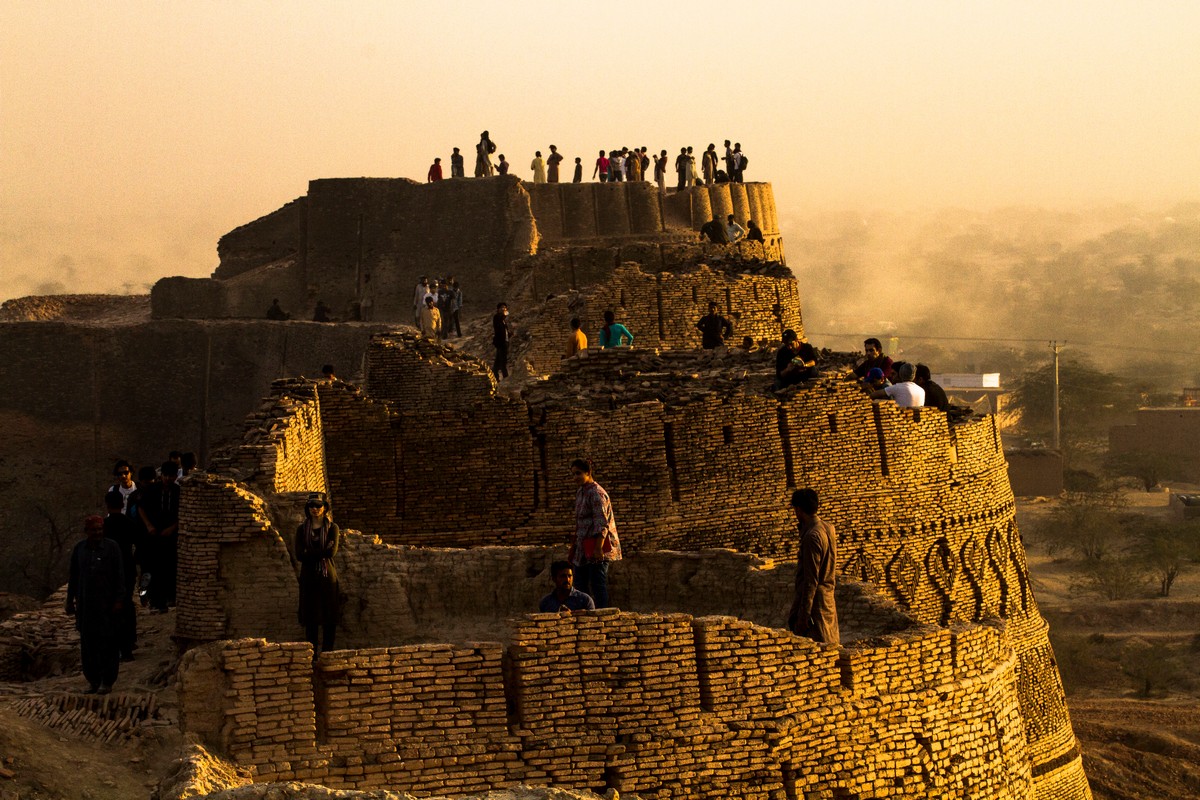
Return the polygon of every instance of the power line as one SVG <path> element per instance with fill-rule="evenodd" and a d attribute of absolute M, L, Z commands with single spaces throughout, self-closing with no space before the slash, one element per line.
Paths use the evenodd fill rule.
<path fill-rule="evenodd" d="M 806 332 L 809 336 L 857 338 L 889 338 L 931 341 L 961 341 L 1007 343 L 1027 343 L 1048 344 L 1053 340 L 1049 337 L 1039 338 L 966 337 L 931 336 L 916 334 L 886 334 L 858 333 Z M 1150 347 L 1137 347 L 1092 341 L 1088 341 L 1087 346 L 1091 348 L 1120 351 L 1153 353 L 1171 357 L 1193 357 L 1200 358 L 1200 352 L 1182 352 Z M 1059 340 L 1061 344 L 1070 344 L 1069 340 Z"/>

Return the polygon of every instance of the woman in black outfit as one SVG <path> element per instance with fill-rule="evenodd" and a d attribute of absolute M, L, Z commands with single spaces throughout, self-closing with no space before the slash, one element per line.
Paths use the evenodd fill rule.
<path fill-rule="evenodd" d="M 337 525 L 333 523 L 328 500 L 324 493 L 316 492 L 309 495 L 305 508 L 305 520 L 297 529 L 295 536 L 295 554 L 301 566 L 299 580 L 299 622 L 305 627 L 307 640 L 313 645 L 315 658 L 318 651 L 318 628 L 324 628 L 320 651 L 334 650 L 335 635 L 339 605 L 338 581 L 333 559 L 338 549 L 340 533 Z"/>

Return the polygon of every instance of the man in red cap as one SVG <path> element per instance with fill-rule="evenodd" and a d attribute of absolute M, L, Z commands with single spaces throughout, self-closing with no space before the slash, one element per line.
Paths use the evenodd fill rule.
<path fill-rule="evenodd" d="M 70 573 L 66 602 L 66 613 L 75 617 L 80 637 L 82 668 L 92 693 L 106 694 L 110 692 L 119 672 L 119 614 L 127 596 L 121 550 L 117 543 L 104 537 L 104 521 L 99 515 L 85 517 L 84 525 L 87 538 L 75 546 L 70 557 Z"/>

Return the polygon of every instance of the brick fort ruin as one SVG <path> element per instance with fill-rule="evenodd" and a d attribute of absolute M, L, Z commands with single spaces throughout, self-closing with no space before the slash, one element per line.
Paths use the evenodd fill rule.
<path fill-rule="evenodd" d="M 995 420 L 872 401 L 841 378 L 834 358 L 824 379 L 777 394 L 769 391 L 775 346 L 784 327 L 803 332 L 798 284 L 786 268 L 769 184 L 701 187 L 664 196 L 645 184 L 532 186 L 498 177 L 426 186 L 391 180 L 314 181 L 305 197 L 222 238 L 220 267 L 210 280 L 167 279 L 154 288 L 153 313 L 158 323 L 308 328 L 312 323 L 249 323 L 276 297 L 300 315 L 319 301 L 349 309 L 371 290 L 381 324 L 367 327 L 362 384 L 275 380 L 238 441 L 212 458 L 207 473 L 183 484 L 177 636 L 192 644 L 180 667 L 182 722 L 196 758 L 228 762 L 257 784 L 294 781 L 359 792 L 382 788 L 458 796 L 522 783 L 669 798 L 1090 798 L 1044 619 L 1032 593 Z M 549 564 L 564 554 L 574 505 L 565 465 L 580 454 L 591 458 L 613 502 L 628 557 L 610 572 L 614 609 L 563 617 L 528 613 L 549 587 Z M 782 630 L 794 573 L 796 533 L 785 499 L 796 486 L 815 487 L 839 536 L 841 646 L 815 644 Z M 345 604 L 338 650 L 314 659 L 296 622 L 297 582 L 290 541 L 305 492 L 328 491 L 346 539 L 337 560 Z M 429 342 L 393 322 L 410 322 L 412 285 L 419 274 L 456 274 L 469 290 L 468 308 L 482 314 L 496 298 L 513 307 L 522 390 L 499 389 L 487 366 L 486 319 L 459 349 Z M 638 335 L 637 348 L 559 359 L 569 317 L 578 315 L 591 335 L 608 307 Z M 701 351 L 692 323 L 716 300 L 742 334 L 772 345 L 758 351 Z M 717 246 L 697 244 L 695 230 L 714 214 L 756 219 L 768 237 L 764 245 Z"/>

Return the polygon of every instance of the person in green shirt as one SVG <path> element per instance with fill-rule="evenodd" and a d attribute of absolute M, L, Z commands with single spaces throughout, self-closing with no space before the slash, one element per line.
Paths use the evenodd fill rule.
<path fill-rule="evenodd" d="M 612 310 L 604 311 L 605 324 L 600 331 L 599 342 L 601 349 L 605 349 L 632 345 L 634 341 L 634 336 L 624 325 L 615 322 L 615 314 Z"/>

